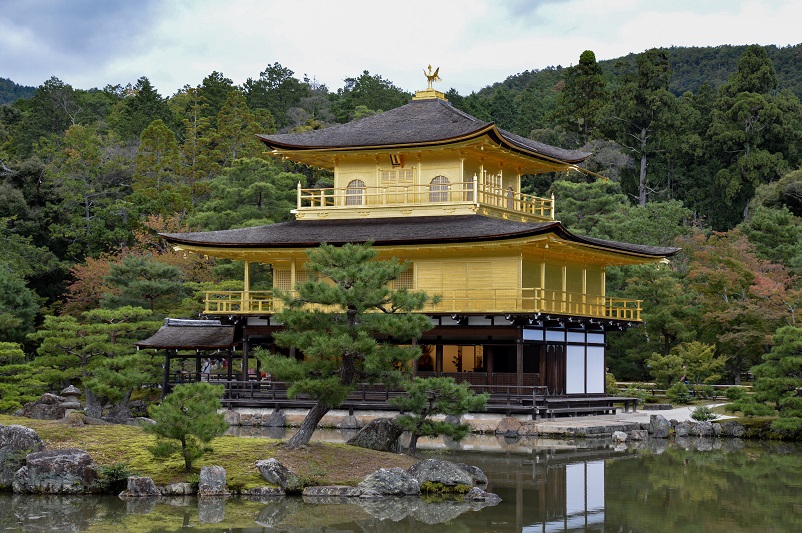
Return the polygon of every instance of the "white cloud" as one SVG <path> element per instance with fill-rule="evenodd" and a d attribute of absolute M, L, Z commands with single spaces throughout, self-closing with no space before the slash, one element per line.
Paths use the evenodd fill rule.
<path fill-rule="evenodd" d="M 197 85 L 212 71 L 221 72 L 238 84 L 258 75 L 268 65 L 277 61 L 300 76 L 307 73 L 336 91 L 345 77 L 356 76 L 366 69 L 409 91 L 425 87 L 422 69 L 430 63 L 441 68 L 442 90 L 454 87 L 464 95 L 524 70 L 574 64 L 585 49 L 593 50 L 600 61 L 660 46 L 713 46 L 723 44 L 776 44 L 781 46 L 800 43 L 798 21 L 802 19 L 802 3 L 789 0 L 556 0 L 439 0 L 411 0 L 394 4 L 363 0 L 318 1 L 234 0 L 224 3 L 213 0 L 142 2 L 105 1 L 101 10 L 93 0 L 10 0 L 0 17 L 0 76 L 34 86 L 55 75 L 80 88 L 132 82 L 146 75 L 163 96 L 173 93 L 185 84 Z"/>

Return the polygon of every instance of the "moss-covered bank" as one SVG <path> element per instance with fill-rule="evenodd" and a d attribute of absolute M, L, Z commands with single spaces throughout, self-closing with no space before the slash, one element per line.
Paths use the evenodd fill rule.
<path fill-rule="evenodd" d="M 258 460 L 274 457 L 311 484 L 326 485 L 355 485 L 369 474 L 381 468 L 399 467 L 406 469 L 417 461 L 409 456 L 380 452 L 334 443 L 311 443 L 306 449 L 288 450 L 278 440 L 223 436 L 214 439 L 211 443 L 212 451 L 196 462 L 194 474 L 204 465 L 219 465 L 226 469 L 228 486 L 234 489 L 246 489 L 266 485 L 255 466 Z M 46 449 L 79 448 L 87 451 L 98 466 L 123 462 L 137 475 L 151 477 L 157 485 L 187 481 L 190 475 L 185 472 L 183 460 L 177 455 L 167 460 L 155 459 L 146 449 L 155 443 L 155 437 L 147 434 L 139 427 L 122 425 L 88 425 L 72 427 L 63 421 L 40 420 L 0 415 L 0 424 L 7 425 L 15 424 L 30 427 L 45 441 Z"/>

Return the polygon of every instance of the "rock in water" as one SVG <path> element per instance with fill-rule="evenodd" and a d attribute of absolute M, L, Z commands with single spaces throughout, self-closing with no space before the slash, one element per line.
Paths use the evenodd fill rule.
<path fill-rule="evenodd" d="M 162 494 L 150 477 L 130 476 L 127 479 L 126 491 L 121 492 L 119 496 L 124 498 L 135 497 L 157 497 Z"/>
<path fill-rule="evenodd" d="M 200 480 L 198 488 L 198 496 L 218 496 L 226 494 L 226 471 L 224 467 L 220 466 L 202 466 L 200 473 Z"/>
<path fill-rule="evenodd" d="M 256 462 L 257 468 L 264 479 L 270 483 L 279 486 L 287 492 L 300 492 L 303 488 L 303 482 L 301 478 L 287 468 L 274 458 L 269 459 Z"/>
<path fill-rule="evenodd" d="M 665 439 L 669 437 L 671 426 L 670 422 L 661 415 L 650 415 L 649 431 L 654 438 Z"/>
<path fill-rule="evenodd" d="M 471 488 L 474 484 L 472 476 L 452 462 L 436 459 L 426 459 L 415 464 L 406 471 L 411 476 L 418 480 L 419 486 L 427 482 L 442 484 L 447 487 L 454 487 L 457 485 L 463 485 Z"/>
<path fill-rule="evenodd" d="M 361 482 L 356 486 L 365 493 L 374 493 L 380 495 L 416 495 L 420 494 L 420 485 L 418 481 L 407 472 L 400 468 L 393 468 L 389 469 L 381 469 L 369 475 Z"/>

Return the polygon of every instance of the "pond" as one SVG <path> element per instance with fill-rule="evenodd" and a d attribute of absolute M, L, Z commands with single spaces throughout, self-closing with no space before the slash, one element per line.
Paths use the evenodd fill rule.
<path fill-rule="evenodd" d="M 424 454 L 478 465 L 489 476 L 489 490 L 503 497 L 500 505 L 474 510 L 460 501 L 426 502 L 413 498 L 376 502 L 307 504 L 299 496 L 262 502 L 239 498 L 201 500 L 191 497 L 123 501 L 113 496 L 83 497 L 0 495 L 0 531 L 175 531 L 180 530 L 262 532 L 316 531 L 339 532 L 571 532 L 675 532 L 802 531 L 802 447 L 796 444 L 762 443 L 736 440 L 686 439 L 674 442 L 658 440 L 614 446 L 609 440 L 508 439 L 471 435 L 458 446 L 433 441 L 421 442 Z M 332 432 L 319 434 L 324 440 L 341 440 L 343 435 Z"/>

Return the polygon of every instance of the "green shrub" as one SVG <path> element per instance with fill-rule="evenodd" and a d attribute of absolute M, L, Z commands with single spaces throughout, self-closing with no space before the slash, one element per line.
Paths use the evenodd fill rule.
<path fill-rule="evenodd" d="M 718 415 L 711 410 L 709 406 L 700 405 L 695 408 L 691 414 L 691 418 L 697 421 L 709 421 L 717 419 Z"/>
<path fill-rule="evenodd" d="M 628 388 L 618 393 L 618 396 L 627 397 L 631 397 L 636 398 L 642 403 L 646 403 L 651 396 L 650 392 L 643 389 L 634 387 L 628 387 Z"/>
<path fill-rule="evenodd" d="M 677 382 L 668 389 L 666 390 L 666 394 L 670 401 L 675 404 L 686 405 L 692 403 L 693 399 L 687 386 L 681 382 Z"/>
<path fill-rule="evenodd" d="M 731 401 L 735 401 L 740 400 L 748 396 L 746 389 L 742 387 L 731 387 L 726 390 L 725 394 L 726 398 Z"/>
<path fill-rule="evenodd" d="M 745 396 L 723 407 L 728 412 L 734 412 L 738 411 L 747 417 L 761 417 L 774 415 L 774 409 L 762 402 L 758 402 L 753 396 Z"/>
<path fill-rule="evenodd" d="M 123 462 L 117 462 L 111 465 L 102 465 L 97 468 L 99 480 L 98 483 L 101 491 L 116 494 L 118 494 L 127 488 L 127 478 L 137 473 L 130 469 L 127 463 Z"/>

